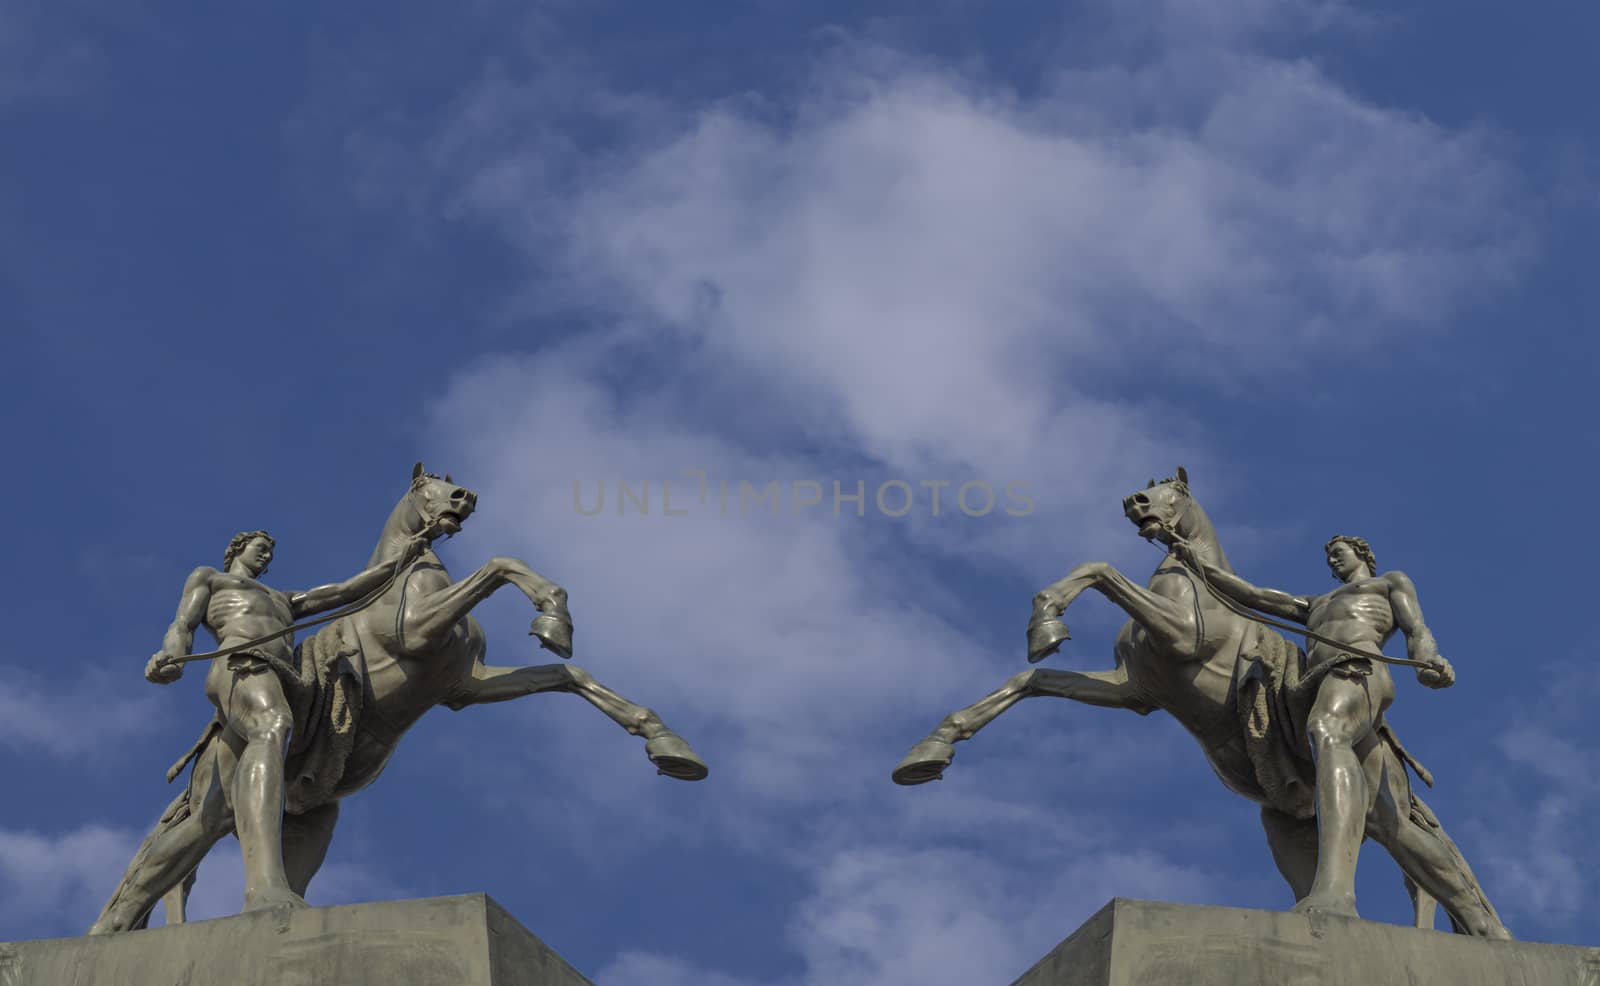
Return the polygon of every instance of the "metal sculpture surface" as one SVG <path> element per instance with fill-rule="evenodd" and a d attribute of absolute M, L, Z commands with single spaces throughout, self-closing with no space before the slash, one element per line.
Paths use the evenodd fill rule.
<path fill-rule="evenodd" d="M 695 781 L 707 776 L 706 764 L 653 711 L 627 700 L 572 663 L 500 668 L 483 664 L 486 637 L 470 611 L 503 586 L 515 586 L 540 612 L 529 632 L 564 659 L 571 654 L 572 628 L 564 590 L 515 558 L 496 557 L 460 582 L 453 581 L 430 545 L 439 535 L 457 533 L 476 507 L 476 494 L 416 465 L 407 491 L 391 512 L 365 571 L 345 582 L 296 593 L 281 593 L 260 583 L 275 544 L 263 531 L 244 532 L 229 546 L 222 569 L 198 568 L 185 585 L 177 618 L 145 672 L 152 682 L 176 681 L 184 662 L 211 660 L 206 689 L 218 712 L 192 749 L 168 773 L 169 782 L 191 763 L 190 780 L 144 841 L 90 933 L 104 933 L 144 926 L 156 901 L 167 895 L 168 920 L 182 920 L 184 898 L 197 866 L 215 842 L 232 831 L 239 835 L 246 872 L 246 910 L 306 906 L 302 896 L 325 857 L 337 820 L 339 800 L 375 781 L 408 728 L 436 705 L 457 709 L 551 691 L 575 692 L 631 733 L 645 738 L 647 755 L 666 776 Z M 302 626 L 326 624 L 291 648 L 293 619 L 361 600 Z M 190 655 L 194 630 L 202 625 L 214 632 L 220 648 L 210 654 Z"/>
<path fill-rule="evenodd" d="M 1024 697 L 1051 696 L 1144 714 L 1165 709 L 1197 740 L 1226 787 L 1258 803 L 1270 850 L 1300 909 L 1356 916 L 1353 885 L 1355 853 L 1364 835 L 1383 845 L 1401 867 L 1415 901 L 1418 926 L 1431 926 L 1435 900 L 1462 934 L 1510 938 L 1459 850 L 1412 787 L 1407 768 L 1431 786 L 1431 776 L 1400 744 L 1382 714 L 1394 695 L 1385 662 L 1414 665 L 1423 684 L 1440 688 L 1453 681 L 1453 670 L 1439 655 L 1422 620 L 1413 588 L 1401 573 L 1376 574 L 1370 552 L 1362 558 L 1359 539 L 1337 538 L 1327 546 L 1327 561 L 1343 585 L 1324 596 L 1308 597 L 1258 589 L 1235 576 L 1210 521 L 1189 490 L 1187 473 L 1180 468 L 1176 476 L 1124 498 L 1124 513 L 1142 535 L 1169 548 L 1146 587 L 1138 585 L 1104 562 L 1085 563 L 1036 595 L 1028 633 L 1029 661 L 1041 661 L 1070 637 L 1059 617 L 1084 590 L 1095 589 L 1131 616 L 1115 638 L 1113 670 L 1088 672 L 1036 669 L 1020 673 L 977 703 L 949 715 L 895 768 L 896 783 L 919 784 L 938 778 L 953 760 L 953 743 L 966 740 Z M 1272 629 L 1273 621 L 1243 608 L 1249 604 L 1303 624 L 1313 644 L 1306 656 Z M 1375 652 L 1397 627 L 1406 634 L 1412 659 L 1392 659 Z"/>

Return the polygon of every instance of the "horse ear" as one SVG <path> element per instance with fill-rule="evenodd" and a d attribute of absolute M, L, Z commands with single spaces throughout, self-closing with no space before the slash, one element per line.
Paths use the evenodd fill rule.
<path fill-rule="evenodd" d="M 1157 485 L 1155 480 L 1152 478 L 1148 481 L 1146 489 L 1154 488 Z"/>
<path fill-rule="evenodd" d="M 1176 473 L 1178 480 L 1187 486 L 1189 481 L 1189 478 L 1185 468 L 1180 465 L 1177 469 Z"/>
<path fill-rule="evenodd" d="M 424 475 L 424 466 L 423 462 L 419 460 L 414 465 L 412 476 L 412 480 L 414 481 Z"/>
<path fill-rule="evenodd" d="M 447 472 L 443 478 L 446 483 L 450 483 L 453 482 L 451 475 Z"/>

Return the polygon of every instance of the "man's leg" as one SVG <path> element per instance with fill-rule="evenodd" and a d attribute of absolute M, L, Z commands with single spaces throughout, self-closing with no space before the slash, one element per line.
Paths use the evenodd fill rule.
<path fill-rule="evenodd" d="M 1314 910 L 1356 916 L 1354 884 L 1357 859 L 1364 837 L 1371 792 L 1357 748 L 1377 742 L 1372 727 L 1377 710 L 1366 679 L 1334 671 L 1323 680 L 1307 722 L 1307 732 L 1316 766 L 1316 802 L 1318 833 L 1318 849 L 1316 875 L 1309 894 L 1296 905 L 1295 910 Z"/>
<path fill-rule="evenodd" d="M 187 811 L 169 810 L 141 846 L 108 903 L 88 934 L 101 934 L 144 926 L 158 898 L 184 879 L 183 874 L 191 874 L 210 848 L 232 828 L 223 788 L 232 768 L 232 753 L 215 740 L 197 759 L 189 792 L 179 797 L 191 799 Z"/>
<path fill-rule="evenodd" d="M 285 789 L 284 764 L 292 729 L 292 714 L 276 674 L 268 670 L 234 672 L 227 693 L 222 696 L 222 710 L 230 728 L 229 744 L 239 753 L 231 791 L 236 828 L 245 867 L 245 911 L 282 906 L 307 906 L 291 888 L 285 871 L 282 841 Z"/>

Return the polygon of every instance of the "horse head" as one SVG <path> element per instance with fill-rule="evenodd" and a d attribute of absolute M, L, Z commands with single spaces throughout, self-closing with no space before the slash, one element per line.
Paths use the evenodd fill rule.
<path fill-rule="evenodd" d="M 415 527 L 406 533 L 417 533 L 432 530 L 438 533 L 453 534 L 460 531 L 465 520 L 474 512 L 477 498 L 475 493 L 454 483 L 448 473 L 442 476 L 426 472 L 423 463 L 419 461 L 414 466 L 410 487 L 405 499 L 408 516 L 415 516 Z"/>
<path fill-rule="evenodd" d="M 1149 539 L 1158 538 L 1169 543 L 1173 532 L 1186 536 L 1190 533 L 1184 529 L 1185 523 L 1190 519 L 1194 502 L 1188 488 L 1188 473 L 1180 465 L 1175 476 L 1158 482 L 1152 478 L 1145 488 L 1125 497 L 1122 502 L 1125 515 L 1138 529 L 1140 536 Z"/>

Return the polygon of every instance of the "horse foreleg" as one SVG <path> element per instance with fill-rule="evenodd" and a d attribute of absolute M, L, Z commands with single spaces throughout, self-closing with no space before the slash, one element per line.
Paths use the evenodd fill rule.
<path fill-rule="evenodd" d="M 334 802 L 312 809 L 300 815 L 285 814 L 283 830 L 283 854 L 286 873 L 291 889 L 303 898 L 311 880 L 324 862 L 339 815 L 339 804 Z"/>
<path fill-rule="evenodd" d="M 1063 640 L 1070 639 L 1065 625 L 1059 619 L 1069 605 L 1085 590 L 1094 589 L 1122 609 L 1151 636 L 1158 650 L 1186 654 L 1196 648 L 1193 590 L 1192 583 L 1176 598 L 1160 595 L 1128 579 L 1106 562 L 1091 562 L 1078 566 L 1067 576 L 1037 593 L 1034 598 L 1034 610 L 1028 629 L 1029 661 L 1037 661 L 1055 651 Z"/>
<path fill-rule="evenodd" d="M 1127 709 L 1144 715 L 1155 708 L 1130 681 L 1125 668 L 1119 667 L 1111 671 L 1085 672 L 1036 669 L 1015 674 L 1005 685 L 971 705 L 948 715 L 931 734 L 917 745 L 892 773 L 893 781 L 903 785 L 912 785 L 938 779 L 953 759 L 953 743 L 970 739 L 982 728 L 1024 698 L 1039 696 L 1064 698 L 1101 707 Z"/>
<path fill-rule="evenodd" d="M 562 587 L 534 572 L 522 561 L 508 557 L 495 557 L 465 578 L 430 594 L 408 598 L 402 624 L 405 647 L 418 650 L 441 646 L 454 631 L 455 626 L 474 608 L 503 586 L 512 585 L 521 591 L 542 615 L 534 621 L 532 633 L 540 638 L 543 645 L 565 658 L 571 654 L 571 622 L 567 607 L 567 593 Z"/>
<path fill-rule="evenodd" d="M 480 665 L 441 703 L 456 710 L 472 705 L 505 701 L 540 692 L 561 691 L 578 694 L 631 734 L 646 738 L 646 754 L 663 775 L 685 780 L 699 780 L 708 775 L 708 768 L 684 740 L 666 726 L 654 711 L 630 701 L 601 683 L 579 666 L 567 663 L 527 667 L 491 667 Z"/>

